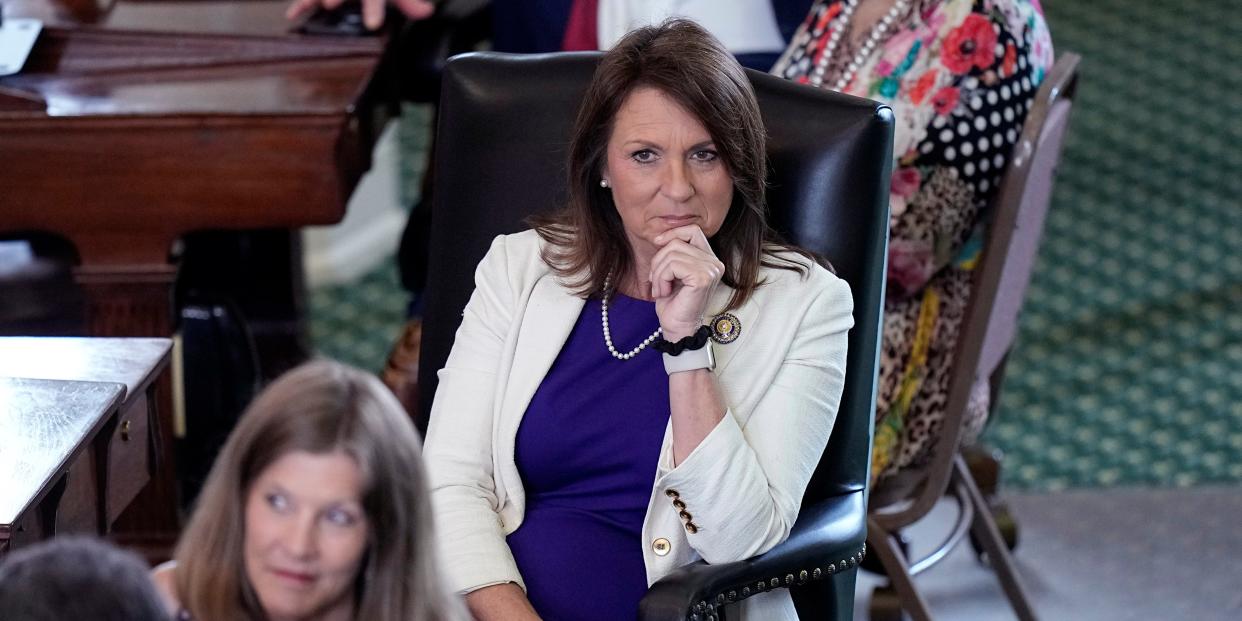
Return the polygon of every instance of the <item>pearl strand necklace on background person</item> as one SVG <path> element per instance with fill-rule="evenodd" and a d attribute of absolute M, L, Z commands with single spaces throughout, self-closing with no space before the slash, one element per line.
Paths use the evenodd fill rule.
<path fill-rule="evenodd" d="M 906 10 L 910 0 L 898 0 L 872 29 L 864 43 L 833 86 L 833 90 L 842 92 L 895 20 Z M 826 48 L 817 63 L 811 77 L 811 84 L 817 87 L 822 86 L 824 76 L 837 47 L 843 32 L 848 28 L 850 20 L 860 0 L 844 0 L 844 5 L 836 21 L 836 28 L 832 30 Z"/>
<path fill-rule="evenodd" d="M 608 313 L 608 300 L 611 293 L 611 273 L 605 278 L 604 289 L 604 294 L 601 301 L 601 313 L 602 327 L 605 343 L 611 355 L 618 360 L 628 360 L 636 355 L 662 335 L 662 328 L 658 328 L 635 348 L 624 354 L 617 351 L 614 346 L 610 333 Z"/>

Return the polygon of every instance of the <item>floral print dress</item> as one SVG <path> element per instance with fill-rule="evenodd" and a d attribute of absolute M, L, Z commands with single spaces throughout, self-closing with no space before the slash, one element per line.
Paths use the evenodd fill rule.
<path fill-rule="evenodd" d="M 1036 91 L 1054 59 L 1050 39 L 1038 0 L 912 0 L 851 76 L 842 91 L 890 104 L 896 119 L 892 184 L 888 279 L 872 477 L 884 479 L 908 467 L 922 466 L 944 417 L 952 369 L 948 368 L 968 299 L 973 266 L 982 247 L 983 209 L 992 199 Z M 836 84 L 858 52 L 844 32 L 832 58 L 823 58 L 833 31 L 842 28 L 843 0 L 817 0 L 772 73 L 801 83 L 814 83 L 816 66 L 824 65 L 823 86 Z M 987 383 L 975 385 L 966 417 L 966 440 L 973 440 L 984 424 L 989 408 Z"/>

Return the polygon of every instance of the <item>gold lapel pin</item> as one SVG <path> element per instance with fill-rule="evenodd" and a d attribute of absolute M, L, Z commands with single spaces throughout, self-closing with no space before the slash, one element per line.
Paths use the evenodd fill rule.
<path fill-rule="evenodd" d="M 712 339 L 718 343 L 723 344 L 727 344 L 737 339 L 741 331 L 741 322 L 735 315 L 728 313 L 722 313 L 712 318 L 711 323 L 712 335 Z"/>

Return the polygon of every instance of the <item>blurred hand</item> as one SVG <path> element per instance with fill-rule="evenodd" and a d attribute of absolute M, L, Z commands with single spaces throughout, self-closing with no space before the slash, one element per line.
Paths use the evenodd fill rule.
<path fill-rule="evenodd" d="M 431 16 L 435 10 L 435 5 L 432 0 L 361 0 L 363 20 L 368 29 L 375 30 L 382 26 L 385 13 L 385 4 L 389 1 L 411 20 L 420 20 Z M 343 4 L 345 0 L 293 0 L 288 7 L 286 13 L 286 18 L 292 20 L 309 13 L 317 8 L 334 9 Z"/>
<path fill-rule="evenodd" d="M 663 233 L 653 240 L 662 246 L 652 260 L 650 277 L 651 293 L 656 303 L 656 311 L 666 339 L 673 342 L 694 334 L 702 324 L 709 299 L 724 273 L 724 265 L 714 254 L 704 233 L 698 225 L 687 225 Z"/>

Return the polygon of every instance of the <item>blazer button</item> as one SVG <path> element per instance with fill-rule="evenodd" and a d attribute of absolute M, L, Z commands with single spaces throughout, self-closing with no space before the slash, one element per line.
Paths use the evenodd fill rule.
<path fill-rule="evenodd" d="M 686 509 L 686 504 L 678 499 L 672 501 L 672 505 L 680 511 Z"/>
<path fill-rule="evenodd" d="M 656 538 L 652 544 L 652 549 L 657 556 L 666 556 L 671 550 L 671 543 L 665 538 Z"/>
<path fill-rule="evenodd" d="M 679 492 L 673 489 L 669 489 L 664 493 L 670 498 L 675 499 L 679 498 Z"/>
<path fill-rule="evenodd" d="M 697 526 L 691 522 L 687 522 L 685 526 L 686 531 L 691 534 L 695 534 L 699 531 Z"/>
<path fill-rule="evenodd" d="M 686 522 L 692 522 L 692 515 L 684 510 L 679 512 L 679 516 Z"/>

